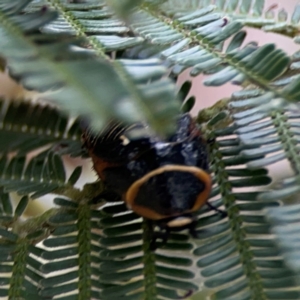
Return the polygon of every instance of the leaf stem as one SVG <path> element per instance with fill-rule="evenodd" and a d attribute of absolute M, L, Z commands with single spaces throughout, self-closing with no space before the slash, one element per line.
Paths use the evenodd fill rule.
<path fill-rule="evenodd" d="M 28 252 L 29 242 L 26 238 L 21 238 L 15 243 L 16 247 L 14 253 L 14 262 L 12 270 L 12 274 L 9 285 L 8 299 L 11 300 L 22 299 L 22 292 L 24 292 L 24 284 L 26 265 L 27 264 L 26 260 Z"/>
<path fill-rule="evenodd" d="M 151 221 L 144 219 L 143 222 L 142 226 L 143 232 L 143 250 L 144 254 L 143 259 L 144 271 L 143 269 L 144 279 L 144 295 L 143 299 L 146 300 L 152 300 L 157 299 L 156 278 L 155 255 L 150 249 L 150 244 L 152 237 L 152 226 Z"/>
<path fill-rule="evenodd" d="M 246 232 L 243 226 L 243 221 L 240 215 L 240 211 L 235 203 L 236 201 L 235 197 L 232 193 L 232 187 L 228 179 L 228 173 L 226 169 L 221 152 L 219 151 L 219 147 L 217 142 L 210 144 L 210 153 L 213 160 L 213 169 L 216 181 L 220 189 L 221 196 L 227 211 L 232 234 L 238 250 L 241 264 L 242 264 L 244 274 L 247 277 L 249 289 L 251 295 L 251 299 L 256 300 L 265 300 L 266 296 L 263 287 L 261 277 L 257 270 L 257 267 L 254 261 L 252 252 L 249 244 L 246 238 Z"/>
<path fill-rule="evenodd" d="M 78 286 L 79 294 L 78 299 L 81 300 L 91 299 L 91 289 L 92 285 L 91 280 L 91 246 L 91 222 L 90 224 L 91 214 L 90 216 L 91 211 L 89 206 L 85 204 L 86 205 L 82 205 L 78 211 L 79 216 L 78 217 L 78 242 L 79 264 L 79 277 Z"/>

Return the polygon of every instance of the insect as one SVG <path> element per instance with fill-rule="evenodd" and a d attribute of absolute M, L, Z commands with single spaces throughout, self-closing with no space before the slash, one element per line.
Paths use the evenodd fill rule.
<path fill-rule="evenodd" d="M 171 231 L 179 231 L 188 228 L 192 236 L 197 234 L 195 228 L 197 219 L 192 214 L 206 203 L 211 190 L 211 178 L 208 171 L 208 160 L 206 144 L 189 113 L 178 116 L 176 133 L 164 141 L 152 132 L 146 124 L 136 123 L 130 126 L 124 126 L 119 123 L 111 122 L 102 132 L 95 136 L 87 130 L 83 134 L 84 143 L 93 161 L 94 168 L 98 175 L 106 184 L 109 189 L 120 195 L 130 209 L 139 215 L 152 221 L 160 230 L 154 231 L 151 246 L 153 250 L 157 247 L 156 240 L 161 238 L 165 244 Z"/>

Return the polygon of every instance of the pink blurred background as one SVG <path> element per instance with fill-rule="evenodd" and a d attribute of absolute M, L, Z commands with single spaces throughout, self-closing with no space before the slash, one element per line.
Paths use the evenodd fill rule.
<path fill-rule="evenodd" d="M 238 86 L 233 85 L 229 83 L 220 87 L 207 87 L 202 84 L 205 76 L 201 75 L 195 78 L 192 78 L 193 82 L 193 86 L 190 95 L 196 96 L 197 101 L 192 113 L 195 114 L 201 109 L 205 107 L 209 107 L 217 101 L 222 98 L 230 97 L 231 93 L 240 89 Z M 256 29 L 248 28 L 245 43 L 252 41 L 256 41 L 260 45 L 267 43 L 276 43 L 278 48 L 281 48 L 289 54 L 293 53 L 300 49 L 300 45 L 294 43 L 292 39 L 278 34 L 264 32 L 261 30 Z M 283 1 L 265 0 L 265 9 L 277 4 L 277 8 L 274 11 L 276 17 L 279 10 L 283 8 L 289 13 L 288 21 L 289 20 L 296 4 L 300 2 L 297 0 L 287 0 Z M 186 71 L 181 77 L 179 81 L 179 86 L 183 82 L 189 78 L 189 71 Z"/>

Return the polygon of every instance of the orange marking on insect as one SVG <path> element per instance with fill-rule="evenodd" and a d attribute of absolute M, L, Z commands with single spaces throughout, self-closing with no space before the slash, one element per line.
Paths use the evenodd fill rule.
<path fill-rule="evenodd" d="M 209 174 L 203 170 L 199 168 L 191 166 L 177 165 L 166 165 L 148 173 L 140 179 L 135 181 L 129 188 L 126 193 L 125 197 L 125 201 L 130 208 L 138 214 L 149 219 L 156 220 L 162 219 L 167 217 L 180 215 L 181 214 L 167 215 L 163 215 L 158 213 L 154 210 L 145 207 L 140 205 L 135 204 L 135 199 L 138 193 L 140 187 L 147 182 L 150 178 L 165 172 L 175 171 L 184 172 L 190 172 L 202 182 L 205 184 L 204 190 L 198 195 L 194 205 L 191 210 L 185 211 L 188 213 L 198 210 L 202 206 L 204 205 L 208 198 L 211 190 L 211 178 Z"/>

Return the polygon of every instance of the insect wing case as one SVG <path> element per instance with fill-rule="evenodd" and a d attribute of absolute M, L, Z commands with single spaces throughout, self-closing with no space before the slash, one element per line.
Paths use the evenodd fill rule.
<path fill-rule="evenodd" d="M 118 124 L 110 124 L 96 139 L 87 133 L 83 136 L 93 161 L 95 170 L 106 183 L 108 187 L 121 195 L 131 209 L 140 215 L 150 219 L 157 220 L 179 215 L 197 210 L 205 203 L 210 193 L 211 181 L 208 171 L 208 161 L 206 145 L 201 137 L 200 133 L 189 114 L 184 114 L 178 118 L 176 134 L 163 141 L 153 134 L 147 135 L 143 138 L 131 139 L 132 131 L 142 129 L 146 129 L 147 125 L 139 123 L 126 128 Z"/>

